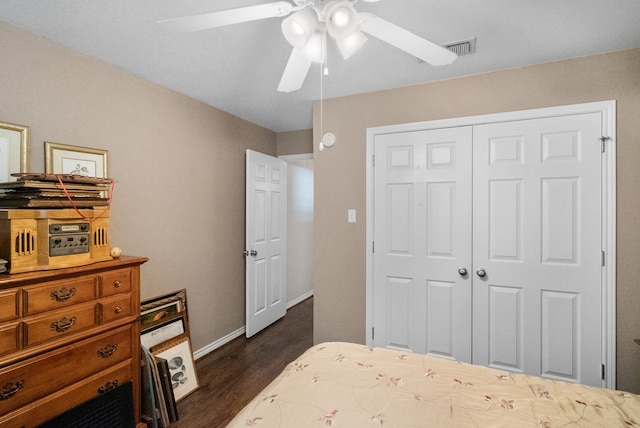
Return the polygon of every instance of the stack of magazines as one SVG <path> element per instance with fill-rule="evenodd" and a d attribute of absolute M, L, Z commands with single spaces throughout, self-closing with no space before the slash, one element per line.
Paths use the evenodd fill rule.
<path fill-rule="evenodd" d="M 76 175 L 50 174 L 39 174 L 19 173 L 11 175 L 18 177 L 16 181 L 0 183 L 0 208 L 84 208 L 107 207 L 110 201 L 109 195 L 111 179 Z"/>

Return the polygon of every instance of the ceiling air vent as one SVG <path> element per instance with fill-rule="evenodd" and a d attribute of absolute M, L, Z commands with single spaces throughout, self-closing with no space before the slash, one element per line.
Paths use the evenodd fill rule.
<path fill-rule="evenodd" d="M 459 56 L 473 54 L 476 50 L 476 37 L 471 39 L 465 40 L 447 44 L 441 46 L 450 50 L 455 53 Z"/>
<path fill-rule="evenodd" d="M 441 46 L 453 52 L 459 56 L 474 54 L 476 51 L 476 38 L 469 39 L 450 43 Z M 424 63 L 424 60 L 418 59 L 418 63 Z"/>

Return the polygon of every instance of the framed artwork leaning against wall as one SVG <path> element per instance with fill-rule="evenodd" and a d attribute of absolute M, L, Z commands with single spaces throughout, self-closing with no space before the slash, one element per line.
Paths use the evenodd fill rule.
<path fill-rule="evenodd" d="M 62 174 L 79 175 L 91 177 L 108 178 L 107 166 L 108 162 L 108 151 L 106 150 L 70 145 L 52 142 L 45 142 L 45 172 L 49 174 Z"/>
<path fill-rule="evenodd" d="M 189 337 L 184 334 L 164 343 L 153 350 L 153 354 L 154 358 L 162 358 L 168 361 L 169 372 L 175 400 L 179 401 L 199 387 L 199 383 L 195 369 L 195 365 Z"/>

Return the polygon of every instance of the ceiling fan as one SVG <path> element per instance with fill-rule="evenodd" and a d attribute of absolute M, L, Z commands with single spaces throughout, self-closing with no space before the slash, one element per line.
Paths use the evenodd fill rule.
<path fill-rule="evenodd" d="M 432 65 L 444 65 L 452 63 L 457 57 L 455 53 L 392 23 L 369 13 L 358 13 L 353 6 L 359 0 L 293 0 L 294 4 L 287 1 L 280 1 L 196 15 L 157 21 L 160 25 L 176 31 L 189 32 L 204 30 L 239 23 L 275 17 L 286 17 L 282 22 L 282 30 L 285 38 L 293 48 L 278 87 L 278 91 L 290 93 L 301 88 L 313 62 L 323 63 L 325 59 L 327 34 L 335 41 L 343 57 L 347 59 L 368 41 L 365 34 L 375 37 Z M 362 0 L 366 2 L 376 2 L 380 0 Z"/>

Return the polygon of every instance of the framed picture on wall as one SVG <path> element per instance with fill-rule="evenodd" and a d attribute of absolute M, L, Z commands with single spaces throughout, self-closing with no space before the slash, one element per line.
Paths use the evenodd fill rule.
<path fill-rule="evenodd" d="M 0 182 L 16 181 L 18 177 L 12 177 L 11 174 L 23 172 L 27 172 L 28 166 L 29 127 L 4 122 L 0 122 Z"/>
<path fill-rule="evenodd" d="M 45 172 L 49 174 L 61 174 L 78 175 L 90 177 L 108 178 L 107 168 L 108 160 L 108 151 L 106 150 L 62 144 L 53 142 L 45 142 Z"/>

